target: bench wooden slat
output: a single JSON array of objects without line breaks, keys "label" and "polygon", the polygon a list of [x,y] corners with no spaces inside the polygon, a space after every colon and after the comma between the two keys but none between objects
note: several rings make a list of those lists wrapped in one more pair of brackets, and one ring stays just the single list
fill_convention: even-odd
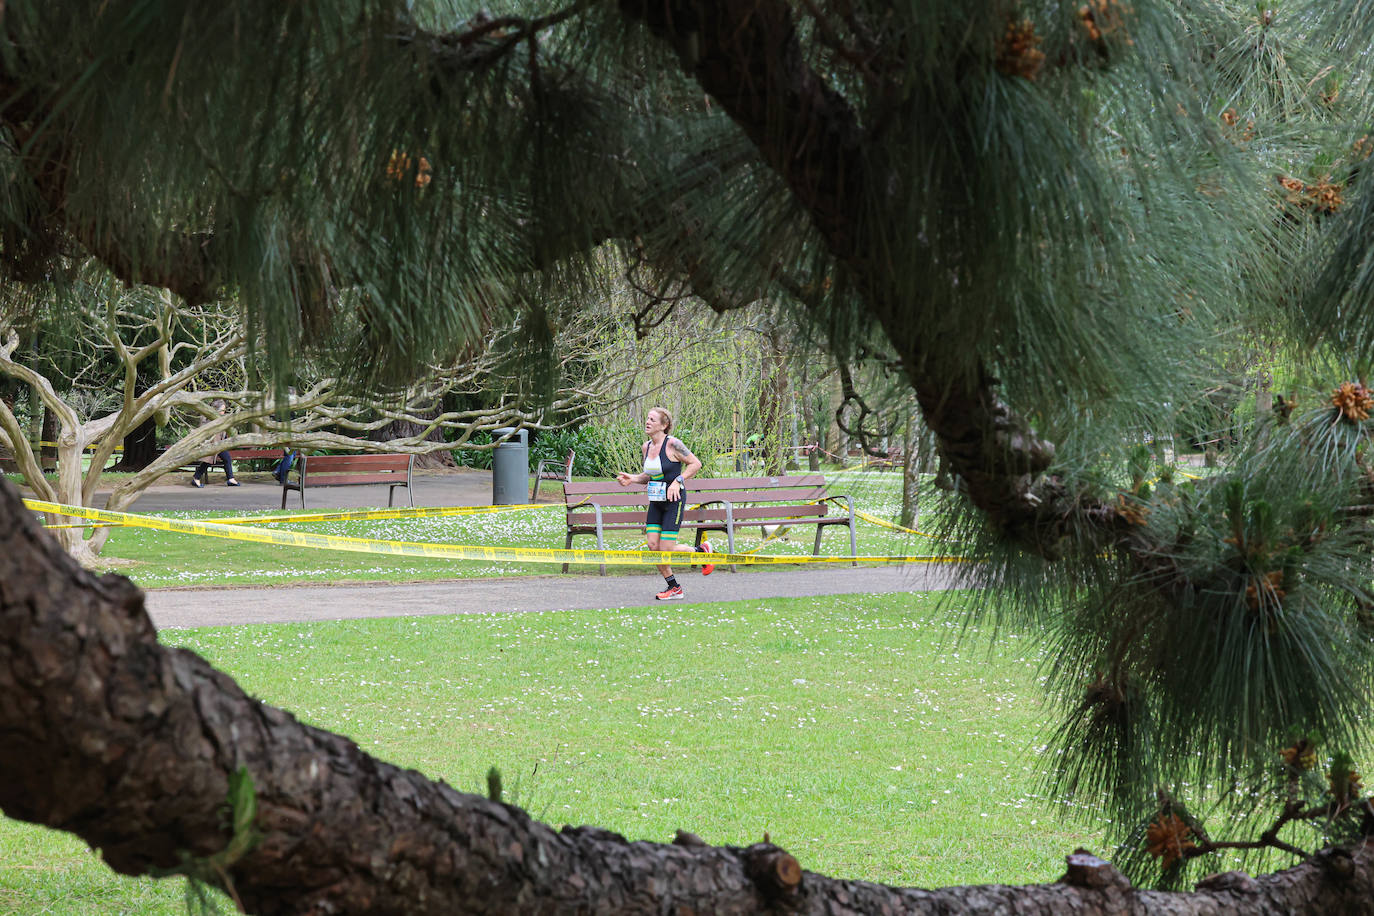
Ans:
[{"label": "bench wooden slat", "polygon": [[[745,490],[699,490],[689,487],[687,495],[689,507],[725,500],[735,504],[766,502],[797,502],[821,500],[831,495],[823,488],[814,487],[781,489],[773,491],[755,489]],[[617,492],[585,493],[568,500],[569,511],[586,507],[595,504],[603,507],[648,506],[648,498],[641,485],[633,490],[624,490]]]},{"label": "bench wooden slat", "polygon": [[737,505],[770,502],[812,502],[824,499],[831,495],[825,488],[810,487],[805,489],[797,488],[789,488],[771,492],[764,490],[717,491],[712,493],[689,491],[688,496],[690,504],[694,505],[723,500]]},{"label": "bench wooden slat", "polygon": [[[737,521],[778,520],[794,519],[800,521],[807,521],[814,517],[825,517],[828,513],[828,506],[813,504],[804,505],[736,507],[727,515]],[[713,507],[708,509],[689,510],[688,516],[695,521],[724,521],[727,517],[726,509]]]},{"label": "bench wooden slat", "polygon": [[233,449],[228,452],[233,460],[279,460],[286,454],[286,450],[282,448],[252,449]]},{"label": "bench wooden slat", "polygon": [[372,471],[381,470],[404,471],[410,467],[411,456],[407,454],[380,454],[376,455],[335,455],[309,456],[308,460],[310,464],[325,468],[330,472],[353,471]]},{"label": "bench wooden slat", "polygon": [[743,490],[765,490],[770,491],[789,488],[811,488],[824,489],[826,485],[822,475],[806,475],[772,478],[744,478],[696,480],[689,481],[689,487],[700,492],[727,492]]},{"label": "bench wooden slat", "polygon": [[406,454],[389,454],[300,456],[293,469],[297,475],[297,481],[293,483],[289,475],[283,483],[282,508],[285,509],[289,491],[295,490],[301,492],[301,507],[305,508],[305,492],[306,488],[364,485],[388,485],[388,506],[393,505],[395,487],[405,487],[411,506],[414,506],[411,478],[413,465],[413,456]]},{"label": "bench wooden slat", "polygon": [[404,485],[403,474],[391,472],[381,474],[365,473],[317,473],[311,472],[309,476],[308,485],[312,487],[342,486],[353,485],[376,484]]},{"label": "bench wooden slat", "polygon": [[[645,511],[641,509],[634,511],[603,511],[601,517],[604,524],[637,523],[641,528],[645,519]],[[596,512],[580,510],[576,513],[569,513],[568,524],[596,524]]]}]

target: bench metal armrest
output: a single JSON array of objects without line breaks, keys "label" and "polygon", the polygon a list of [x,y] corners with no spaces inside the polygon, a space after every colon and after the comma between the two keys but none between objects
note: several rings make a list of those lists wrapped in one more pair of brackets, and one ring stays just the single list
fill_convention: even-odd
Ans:
[{"label": "bench metal armrest", "polygon": [[848,494],[836,494],[824,497],[820,502],[843,501],[849,518],[851,521],[855,518],[852,499]]},{"label": "bench metal armrest", "polygon": [[[593,509],[595,513],[596,525],[597,549],[605,551],[603,523],[603,507],[598,503],[594,501],[589,501],[589,504]],[[600,567],[600,573],[603,577],[606,573],[606,568],[603,563]]]},{"label": "bench metal armrest", "polygon": [[710,501],[714,504],[719,504],[724,507],[726,515],[727,539],[730,551],[733,552],[734,524],[734,517],[733,515],[734,503],[727,499],[722,498]]},{"label": "bench metal armrest", "polygon": [[[822,502],[836,501],[843,500],[847,513],[847,525],[850,537],[850,553],[852,557],[857,554],[857,548],[855,522],[855,511],[851,497],[846,494],[836,494],[825,497]],[[821,529],[818,525],[817,530],[817,544],[818,546]],[[857,566],[857,560],[850,565]]]},{"label": "bench metal armrest", "polygon": [[[724,506],[726,515],[726,523],[727,551],[732,554],[735,552],[734,535],[735,537],[735,523],[733,514],[734,504],[732,501],[723,498],[711,501],[720,504]],[[737,568],[733,563],[730,568],[732,572],[737,572]]]},{"label": "bench metal armrest", "polygon": [[603,506],[592,500],[588,500],[582,506],[588,506],[593,509],[595,516],[597,543],[598,549],[604,550]]}]

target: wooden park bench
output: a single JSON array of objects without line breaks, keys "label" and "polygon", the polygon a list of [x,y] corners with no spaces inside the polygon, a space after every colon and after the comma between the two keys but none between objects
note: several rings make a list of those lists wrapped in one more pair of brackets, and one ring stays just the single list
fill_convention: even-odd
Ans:
[{"label": "wooden park bench", "polygon": [[282,509],[286,508],[288,493],[294,489],[301,493],[301,507],[305,509],[305,492],[307,488],[372,485],[388,485],[388,507],[393,505],[394,491],[397,487],[405,487],[412,507],[414,506],[411,483],[414,456],[406,454],[360,454],[356,455],[341,455],[299,456],[292,470],[297,480],[293,483],[289,473],[282,486]]},{"label": "wooden park bench", "polygon": [[559,481],[565,483],[572,482],[572,470],[574,462],[575,450],[570,448],[567,453],[566,457],[561,463],[556,459],[541,459],[534,474],[530,500],[531,504],[537,502],[537,495],[541,482],[545,480]]},{"label": "wooden park bench", "polygon": [[[827,526],[843,525],[849,528],[850,556],[857,554],[854,506],[848,495],[830,493],[821,474],[795,476],[695,479],[688,482],[688,507],[684,514],[682,530],[695,530],[695,544],[699,546],[705,533],[713,531],[724,533],[726,552],[734,553],[735,533],[744,527],[757,525],[762,528],[808,524],[817,526],[813,555],[819,555],[822,533]],[[586,534],[596,535],[598,549],[605,549],[606,531],[643,531],[648,502],[644,485],[621,486],[614,481],[565,482],[564,497],[567,513],[566,548],[571,549],[575,535]],[[830,514],[832,504],[840,504],[841,512]]]}]

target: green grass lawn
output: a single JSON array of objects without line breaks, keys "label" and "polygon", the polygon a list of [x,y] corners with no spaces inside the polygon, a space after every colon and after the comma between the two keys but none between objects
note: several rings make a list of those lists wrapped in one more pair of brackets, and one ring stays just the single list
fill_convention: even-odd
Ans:
[{"label": "green grass lawn", "polygon": [[[403,557],[275,546],[135,528],[115,528],[102,555],[121,561],[118,570],[145,588],[180,586],[381,580],[391,582],[558,573],[562,564],[538,563],[498,563]],[[517,512],[440,518],[344,521],[278,525],[274,528],[371,539],[466,545],[563,548],[566,512],[560,503]],[[890,521],[900,516],[901,476],[893,473],[856,472],[840,479],[834,491],[852,494],[858,509]],[[860,555],[923,555],[938,552],[940,546],[928,539],[860,521],[857,526]],[[814,527],[802,524],[780,539],[769,541],[760,552],[788,556],[809,556],[814,544]],[[833,557],[849,554],[848,531],[832,525],[823,534],[822,553]],[[764,539],[759,527],[743,528],[736,538],[736,551],[757,550]],[[616,532],[607,538],[610,549],[642,549],[643,535]],[[212,518],[225,512],[162,513],[176,518]],[[592,549],[595,538],[583,536],[573,546]],[[608,572],[625,572],[631,568],[611,566]],[[581,572],[596,571],[595,566],[583,566]],[[715,541],[717,549],[724,549],[723,539]]]},{"label": "green grass lawn", "polygon": [[[1034,771],[1043,716],[1037,695],[1037,657],[1025,642],[1003,632],[995,643],[953,640],[958,627],[929,594],[762,601],[647,609],[370,620],[162,631],[163,642],[193,648],[265,701],[287,708],[309,723],[350,736],[370,753],[478,793],[492,765],[502,770],[508,798],[550,824],[595,824],[635,838],[667,842],[682,827],[714,843],[748,844],[767,832],[812,871],[902,885],[1052,881],[1063,871],[1063,856],[1079,844],[1102,851],[1097,833],[1060,823],[1050,803],[1036,793]],[[77,840],[14,822],[0,822],[0,913],[167,914],[183,911],[178,884],[113,877]]]}]

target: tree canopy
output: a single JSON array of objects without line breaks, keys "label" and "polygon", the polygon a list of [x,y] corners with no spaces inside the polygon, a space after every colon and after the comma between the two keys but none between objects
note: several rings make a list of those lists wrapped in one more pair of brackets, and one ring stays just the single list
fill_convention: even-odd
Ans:
[{"label": "tree canopy", "polygon": [[[1371,698],[1370,528],[1374,482],[1367,460],[1374,202],[1361,179],[1374,100],[1359,62],[1374,40],[1374,16],[1364,0],[1268,6],[1224,0],[908,3],[688,0],[508,4],[495,12],[438,0],[351,0],[306,4],[115,0],[60,5],[22,0],[4,6],[0,74],[7,183],[0,201],[0,264],[11,284],[51,278],[58,258],[75,248],[98,257],[124,280],[166,286],[192,303],[237,295],[278,372],[322,345],[373,384],[397,380],[413,365],[443,363],[505,314],[542,314],[545,296],[597,283],[606,245],[663,283],[681,283],[717,312],[761,301],[786,310],[843,365],[874,360],[901,374],[959,485],[955,533],[979,560],[988,616],[1047,635],[1051,683],[1063,712],[1048,781],[1090,800],[1105,792],[1123,824],[1182,824],[1206,847],[1205,829],[1177,793],[1184,783],[1270,785],[1278,808],[1301,774],[1276,769],[1279,751],[1337,750],[1318,829],[1322,842],[1360,833],[1361,799],[1337,762],[1370,751],[1364,720]],[[1219,475],[1190,481],[1138,450],[1132,434],[1202,400],[1236,328],[1264,329],[1302,355],[1308,387],[1256,420]],[[1237,790],[1234,808],[1253,812],[1256,796]],[[519,324],[548,341],[546,321]]]}]

